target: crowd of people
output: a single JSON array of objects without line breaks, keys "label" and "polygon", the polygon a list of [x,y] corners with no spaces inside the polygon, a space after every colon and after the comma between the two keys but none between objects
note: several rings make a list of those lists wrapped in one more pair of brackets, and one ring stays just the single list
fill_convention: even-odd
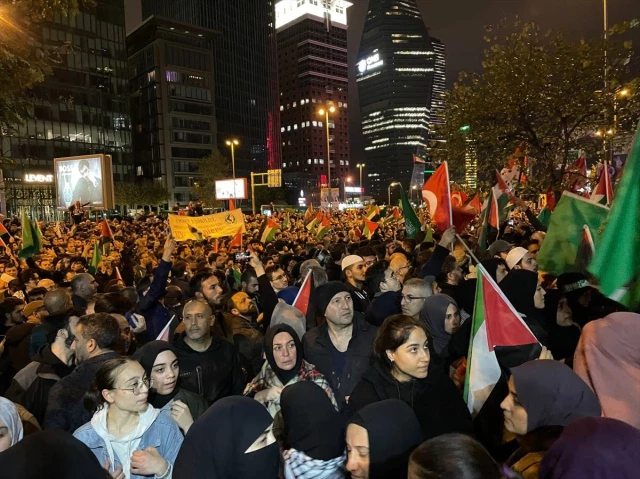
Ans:
[{"label": "crowd of people", "polygon": [[[0,476],[4,478],[163,479],[335,478],[488,479],[511,478],[572,479],[635,478],[640,460],[640,316],[602,296],[583,273],[568,273],[555,277],[538,270],[536,255],[546,236],[525,206],[481,255],[472,227],[459,237],[453,228],[430,235],[426,227],[412,239],[406,237],[402,221],[388,220],[368,237],[361,234],[362,212],[327,212],[332,229],[319,240],[303,214],[273,211],[273,219],[283,227],[267,242],[261,241],[264,217],[246,215],[242,246],[230,246],[230,237],[175,242],[166,217],[146,216],[107,219],[112,235],[105,239],[102,224],[80,217],[69,223],[39,223],[43,247],[33,256],[21,255],[21,222],[4,218],[0,262]],[[540,358],[507,367],[480,412],[472,418],[464,392],[477,282],[476,256],[541,344]],[[92,260],[97,242],[102,252],[99,264]]]}]

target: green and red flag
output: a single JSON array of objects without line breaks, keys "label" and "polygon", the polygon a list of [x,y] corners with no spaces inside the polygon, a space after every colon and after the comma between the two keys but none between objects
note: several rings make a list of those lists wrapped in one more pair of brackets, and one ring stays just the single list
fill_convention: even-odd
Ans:
[{"label": "green and red flag", "polygon": [[596,187],[593,191],[591,197],[590,196],[591,201],[609,206],[613,200],[613,190],[611,178],[607,162],[604,162],[604,166],[603,166],[599,181]]},{"label": "green and red flag", "polygon": [[324,216],[322,212],[318,212],[316,216],[311,222],[306,225],[306,229],[310,232],[311,232],[315,229],[318,224],[322,222]]},{"label": "green and red flag", "polygon": [[596,235],[596,251],[589,270],[599,281],[600,291],[606,296],[626,306],[631,310],[636,310],[640,303],[640,141],[640,124],[639,124],[616,192],[616,196],[607,219],[607,223],[599,243]]},{"label": "green and red flag", "polygon": [[368,220],[373,221],[376,217],[376,216],[380,217],[380,210],[378,206],[376,205],[370,205],[370,207],[368,208],[366,216]]},{"label": "green and red flag", "polygon": [[305,222],[308,222],[312,220],[314,215],[314,209],[312,203],[307,209],[305,213],[305,217],[304,218]]},{"label": "green and red flag", "polygon": [[242,226],[241,226],[238,231],[233,237],[229,244],[229,248],[235,247],[242,248]]},{"label": "green and red flag", "polygon": [[496,384],[500,380],[502,368],[510,368],[539,357],[541,350],[538,340],[506,297],[482,265],[478,263],[475,302],[470,344],[467,359],[467,366],[465,380],[464,397],[470,412],[475,416],[480,410]]},{"label": "green and red flag", "polygon": [[102,257],[101,249],[99,245],[99,241],[95,240],[94,247],[93,255],[88,268],[88,272],[93,275],[95,275],[98,269],[98,267],[101,261]]},{"label": "green and red flag", "polygon": [[370,221],[369,220],[365,218],[364,223],[364,227],[362,233],[362,235],[368,237],[366,238],[370,239],[374,232],[378,229],[379,225],[379,223]]},{"label": "green and red flag", "polygon": [[267,243],[273,240],[275,236],[279,230],[279,225],[274,221],[267,217],[263,223],[261,235],[260,240],[263,243]]},{"label": "green and red flag", "polygon": [[322,220],[318,225],[317,230],[318,228],[316,236],[318,240],[321,240],[331,229],[332,228],[331,223],[327,217],[326,217],[322,219]]},{"label": "green and red flag", "polygon": [[479,239],[479,246],[481,253],[487,250],[490,243],[496,239],[499,231],[500,218],[498,202],[495,197],[495,188],[492,188],[487,199],[487,205],[482,214],[482,224]]},{"label": "green and red flag", "polygon": [[546,193],[546,204],[537,217],[538,221],[539,221],[548,229],[550,223],[551,215],[555,208],[556,203],[554,194],[553,189],[549,187]]}]

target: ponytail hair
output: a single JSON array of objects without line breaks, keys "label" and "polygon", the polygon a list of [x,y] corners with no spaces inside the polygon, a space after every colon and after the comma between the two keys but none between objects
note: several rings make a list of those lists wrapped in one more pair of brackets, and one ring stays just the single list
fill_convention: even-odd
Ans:
[{"label": "ponytail hair", "polygon": [[83,401],[84,406],[92,415],[103,407],[106,401],[102,394],[103,390],[114,389],[116,380],[123,368],[128,364],[136,361],[128,357],[119,357],[114,359],[109,360],[103,364],[96,374],[94,382],[84,396]]}]

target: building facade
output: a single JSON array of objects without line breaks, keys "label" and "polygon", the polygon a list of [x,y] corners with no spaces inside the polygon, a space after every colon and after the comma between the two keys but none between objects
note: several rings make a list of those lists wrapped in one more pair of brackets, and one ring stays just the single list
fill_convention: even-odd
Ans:
[{"label": "building facade", "polygon": [[152,180],[162,184],[171,192],[170,207],[179,202],[182,206],[194,198],[192,188],[198,179],[198,164],[202,158],[211,154],[217,142],[214,96],[214,65],[213,42],[217,34],[210,30],[152,16],[147,19],[127,36],[130,76],[133,148],[135,160],[135,175],[137,180]]},{"label": "building facade", "polygon": [[433,127],[432,105],[434,98],[434,80],[436,69],[442,68],[437,59],[436,48],[414,0],[371,0],[366,18],[357,61],[356,69],[363,135],[365,139],[366,187],[373,197],[379,199],[386,198],[389,185],[393,182],[400,182],[405,190],[409,188],[413,167],[413,155],[428,159],[429,142],[432,137]]},{"label": "building facade", "polygon": [[31,117],[22,125],[0,132],[1,150],[13,163],[3,168],[7,214],[18,214],[23,207],[39,218],[49,220],[55,217],[55,196],[53,158],[102,153],[112,155],[114,183],[130,180],[132,171],[131,142],[124,5],[123,0],[97,0],[96,5],[90,8],[81,7],[79,13],[67,17],[58,15],[53,20],[42,24],[38,39],[46,49],[59,48],[68,43],[74,47],[61,49],[61,61],[53,66],[53,74],[33,89]]},{"label": "building facade", "polygon": [[[347,10],[351,3],[341,0],[325,3],[314,0],[281,0],[276,5],[276,20],[280,93],[280,121],[281,127],[283,183],[292,191],[315,191],[322,185],[327,185],[330,176],[332,187],[343,188],[350,171],[349,150],[347,32]],[[327,152],[327,116],[321,112],[333,108],[329,115],[329,156]]]},{"label": "building facade", "polygon": [[236,177],[248,177],[251,171],[260,172],[281,167],[281,149],[278,101],[276,40],[273,2],[266,0],[244,0],[240,3],[226,0],[142,0],[142,19],[155,15],[221,33],[213,39],[215,98],[215,119],[217,126],[217,148],[230,159],[231,154],[225,141],[236,138],[240,144],[235,150]]}]

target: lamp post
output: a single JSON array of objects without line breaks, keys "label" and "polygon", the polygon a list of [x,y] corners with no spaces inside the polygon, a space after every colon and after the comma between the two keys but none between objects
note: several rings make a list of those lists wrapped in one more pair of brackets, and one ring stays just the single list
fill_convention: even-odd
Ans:
[{"label": "lamp post", "polygon": [[360,179],[359,186],[362,190],[362,170],[365,165],[364,163],[362,164],[358,164],[355,166],[359,169]]},{"label": "lamp post", "polygon": [[233,199],[235,204],[236,198],[236,185],[235,181],[236,177],[235,172],[235,147],[239,145],[239,141],[236,139],[230,139],[225,142],[227,146],[230,146],[231,150],[232,167],[233,185],[233,194],[234,198]]},{"label": "lamp post", "polygon": [[332,106],[328,106],[330,107],[318,109],[318,115],[325,117],[326,135],[327,151],[327,169],[328,173],[327,178],[328,188],[331,189],[331,183],[330,150],[330,146],[329,123],[329,113],[333,113],[337,110]]},{"label": "lamp post", "polygon": [[347,193],[346,188],[348,183],[350,184],[352,180],[353,179],[349,176],[350,177],[346,177],[343,185],[344,187],[344,202],[347,203]]},{"label": "lamp post", "polygon": [[392,205],[391,204],[391,188],[394,186],[400,185],[402,183],[398,182],[392,182],[388,187],[388,206]]}]

